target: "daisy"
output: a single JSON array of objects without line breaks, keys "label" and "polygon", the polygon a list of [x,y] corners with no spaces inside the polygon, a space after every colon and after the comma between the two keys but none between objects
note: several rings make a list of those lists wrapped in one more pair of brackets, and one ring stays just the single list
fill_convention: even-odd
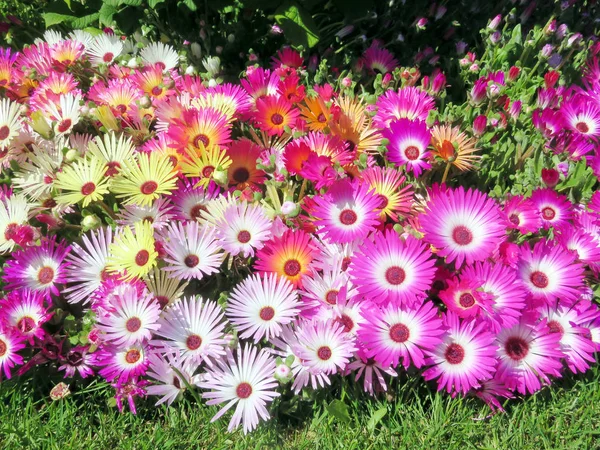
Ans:
[{"label": "daisy", "polygon": [[541,225],[540,215],[538,213],[531,199],[525,198],[521,196],[511,196],[505,201],[503,209],[501,211],[501,215],[507,228],[519,230],[522,234],[533,233],[537,232]]},{"label": "daisy", "polygon": [[91,43],[86,48],[87,53],[92,64],[96,66],[103,64],[111,64],[123,51],[123,44],[118,36],[112,36],[104,33],[94,37]]},{"label": "daisy", "polygon": [[81,98],[80,94],[68,93],[60,96],[58,104],[52,103],[48,103],[47,107],[50,118],[53,122],[53,128],[56,136],[63,136],[71,132],[73,128],[80,120],[80,106]]},{"label": "daisy", "polygon": [[109,254],[109,248],[112,242],[113,236],[112,229],[109,227],[92,231],[87,235],[82,235],[82,244],[73,243],[71,252],[67,255],[66,259],[67,265],[65,273],[65,281],[72,285],[62,290],[66,295],[67,300],[71,303],[77,303],[82,302],[86,304],[91,300],[91,296],[108,276],[106,271]]},{"label": "daisy", "polygon": [[25,347],[22,339],[16,333],[12,333],[6,330],[3,330],[0,326],[0,373],[3,371],[7,379],[11,379],[11,374],[10,370],[17,364],[23,364],[23,358],[17,352]]},{"label": "daisy", "polygon": [[369,73],[378,73],[385,74],[392,71],[400,65],[394,57],[392,53],[385,49],[380,47],[379,43],[374,40],[371,45],[364,53],[361,59],[361,63],[368,69]]},{"label": "daisy", "polygon": [[216,146],[214,146],[202,151],[198,154],[194,149],[186,149],[180,164],[182,173],[190,177],[197,177],[194,187],[206,187],[211,183],[216,172],[222,172],[227,170],[232,163],[226,151]]},{"label": "daisy", "polygon": [[520,258],[517,264],[518,275],[527,293],[533,300],[550,303],[557,299],[570,304],[574,302],[579,298],[583,284],[583,268],[580,264],[575,262],[574,256],[559,245],[547,243],[544,239],[536,243],[532,250],[527,243],[522,245],[521,249]]},{"label": "daisy", "polygon": [[[343,286],[338,293],[336,304],[330,308],[330,313],[325,316],[330,317],[336,322],[342,325],[344,332],[355,336],[362,326],[366,321],[364,311],[372,306],[371,302],[365,301],[362,297],[358,295],[355,289],[349,290],[347,286]],[[321,319],[317,315],[317,320]],[[322,307],[321,311],[325,310]]]},{"label": "daisy", "polygon": [[411,363],[418,368],[422,367],[425,363],[425,351],[432,351],[441,341],[441,336],[444,332],[441,320],[438,316],[438,309],[430,302],[425,302],[420,306],[410,309],[391,304],[382,310],[372,309],[367,317],[368,322],[364,324],[358,334],[358,338],[366,348],[366,357],[373,358],[384,367],[396,367],[400,361],[406,370]]},{"label": "daisy", "polygon": [[363,384],[363,390],[373,396],[374,396],[376,391],[382,391],[387,392],[387,385],[383,373],[392,377],[397,377],[398,375],[397,371],[390,367],[384,367],[372,358],[368,358],[364,349],[359,349],[355,354],[355,360],[347,366],[347,372],[356,371],[355,382],[358,382],[362,375],[364,379]]},{"label": "daisy", "polygon": [[171,199],[174,206],[174,212],[177,220],[190,220],[195,221],[201,216],[201,212],[206,209],[206,204],[211,200],[215,198],[219,195],[219,187],[214,183],[208,183],[206,187],[199,186],[197,179],[182,178],[177,182],[177,190],[172,193]]},{"label": "daisy", "polygon": [[238,347],[235,356],[228,347],[226,358],[218,360],[218,365],[206,372],[205,379],[198,384],[202,389],[211,390],[202,394],[210,406],[228,402],[210,421],[215,422],[233,406],[237,404],[236,408],[228,427],[228,431],[233,431],[242,421],[245,434],[257,427],[259,420],[259,416],[264,420],[268,420],[270,416],[265,406],[280,394],[274,391],[279,384],[274,377],[275,361],[264,349],[259,351],[256,347],[249,345],[245,347]]},{"label": "daisy", "polygon": [[486,380],[480,381],[480,386],[472,390],[472,394],[485,402],[492,412],[492,414],[498,411],[505,411],[497,397],[508,398],[514,398],[514,396],[510,390],[506,386],[503,382],[499,380],[497,374],[493,378]]},{"label": "daisy", "polygon": [[231,126],[225,115],[212,108],[204,108],[199,110],[195,109],[188,109],[184,110],[181,116],[175,119],[173,124],[168,128],[167,135],[180,150],[184,150],[190,148],[201,154],[206,149],[213,147],[222,147],[231,141]]},{"label": "daisy", "polygon": [[226,209],[222,218],[217,223],[217,235],[224,250],[234,256],[240,254],[246,258],[254,256],[255,250],[263,247],[265,242],[271,237],[271,230],[272,224],[261,206],[253,205],[242,202],[242,203],[231,205]]},{"label": "daisy", "polygon": [[98,119],[110,130],[119,130],[119,124],[115,118],[126,118],[127,114],[132,112],[134,108],[143,97],[143,92],[127,77],[122,79],[110,79],[106,85],[101,81],[99,81],[91,87],[88,93],[88,98],[100,105],[95,109],[98,115]]},{"label": "daisy", "polygon": [[386,155],[387,159],[398,167],[404,166],[417,177],[425,170],[432,168],[428,161],[431,153],[427,150],[431,141],[431,133],[424,122],[420,121],[414,121],[404,118],[391,122],[390,126],[382,131],[382,136],[389,141]]},{"label": "daisy", "polygon": [[435,273],[434,260],[426,245],[412,236],[403,241],[395,231],[391,230],[384,233],[375,233],[372,240],[367,238],[360,247],[351,264],[349,270],[352,282],[358,287],[359,292],[367,298],[378,304],[412,304],[426,296],[426,291],[431,287]]},{"label": "daisy", "polygon": [[257,168],[257,160],[260,156],[262,152],[262,148],[248,139],[243,138],[232,142],[227,150],[227,154],[231,159],[231,164],[228,168],[228,179],[229,185],[234,187],[238,190],[242,191],[248,187],[258,192],[266,179],[266,172]]},{"label": "daisy", "polygon": [[62,242],[57,244],[55,238],[42,238],[41,245],[28,247],[12,254],[12,259],[7,260],[4,272],[5,290],[27,288],[48,298],[50,294],[59,295],[60,291],[57,285],[65,283],[66,268],[67,264],[64,260],[71,248]]},{"label": "daisy", "polygon": [[134,204],[142,206],[148,206],[161,195],[170,195],[176,184],[176,176],[173,166],[168,157],[159,155],[155,153],[148,154],[138,153],[137,157],[135,162],[129,162],[125,163],[120,172],[114,179],[111,186],[111,192],[115,193],[118,198],[125,198],[124,204]]},{"label": "daisy", "polygon": [[326,321],[314,321],[302,323],[297,333],[297,347],[295,351],[304,365],[313,373],[322,373],[328,375],[344,370],[353,354],[356,349],[353,335],[344,332],[344,327],[331,319]]},{"label": "daisy", "polygon": [[200,225],[196,222],[189,222],[184,225],[178,222],[168,226],[165,233],[167,240],[164,247],[166,254],[164,259],[169,265],[163,269],[171,273],[171,277],[187,280],[194,278],[200,280],[205,276],[218,272],[220,266],[224,259],[224,254],[216,239],[216,232],[214,228]]},{"label": "daisy", "polygon": [[13,139],[18,135],[22,125],[22,119],[20,116],[20,109],[21,105],[15,102],[10,101],[7,97],[0,101],[0,149],[7,148]]},{"label": "daisy", "polygon": [[277,69],[283,66],[291,68],[299,68],[303,66],[304,60],[299,52],[290,47],[285,47],[278,51],[276,55],[271,58],[271,63],[273,68]]},{"label": "daisy", "polygon": [[257,112],[255,119],[259,128],[267,132],[269,136],[282,136],[286,127],[293,130],[296,121],[299,115],[299,110],[293,107],[292,103],[288,102],[284,97],[267,96],[262,98],[257,99],[256,104]]},{"label": "daisy", "polygon": [[480,280],[461,277],[460,281],[456,278],[447,280],[447,288],[441,291],[437,294],[449,310],[462,319],[469,318],[473,318],[485,315],[490,315],[492,312],[491,308],[493,301],[491,297],[478,289],[481,283]]},{"label": "daisy", "polygon": [[16,243],[11,237],[12,233],[21,225],[27,224],[31,207],[26,198],[22,194],[17,194],[0,200],[0,253],[5,253],[14,249]]},{"label": "daisy", "polygon": [[496,348],[494,344],[495,336],[486,330],[487,326],[484,322],[478,322],[471,320],[461,321],[457,315],[449,312],[444,317],[444,324],[447,328],[441,342],[431,352],[425,364],[430,366],[422,375],[426,381],[437,379],[438,391],[445,388],[447,392],[453,394],[460,393],[465,394],[471,389],[479,387],[481,381],[492,378],[495,372],[496,358]]},{"label": "daisy", "polygon": [[280,335],[282,331],[282,325],[286,325],[295,319],[298,314],[300,304],[293,286],[286,278],[280,277],[276,273],[271,273],[262,277],[258,274],[249,277],[235,287],[229,297],[226,312],[227,317],[234,326],[242,339],[252,338],[257,344],[264,338],[269,339]]},{"label": "daisy", "polygon": [[42,325],[50,319],[53,313],[48,313],[47,309],[44,305],[44,300],[43,296],[36,292],[25,289],[11,291],[0,303],[0,329],[3,329],[14,332],[19,336],[28,341],[30,345],[34,345],[34,339],[43,339],[45,335]]},{"label": "daisy", "polygon": [[94,353],[95,359],[95,365],[101,367],[99,374],[108,381],[116,381],[123,383],[141,375],[145,374],[149,364],[148,357],[149,350],[147,346],[143,344],[136,344],[124,347],[106,346]]},{"label": "daisy", "polygon": [[183,282],[176,278],[170,278],[168,272],[155,267],[148,275],[144,281],[148,290],[159,304],[161,309],[165,309],[167,306],[179,301],[183,294],[185,289],[188,285],[188,282]]},{"label": "daisy", "polygon": [[103,196],[109,192],[108,179],[104,177],[105,169],[101,162],[98,159],[93,158],[89,159],[81,159],[68,166],[64,167],[62,172],[57,173],[54,187],[62,190],[62,193],[56,197],[56,202],[69,205],[77,203],[81,201],[84,208],[88,206],[90,202],[102,200]]},{"label": "daisy", "polygon": [[329,108],[321,97],[317,95],[314,97],[304,97],[305,106],[301,104],[299,106],[300,112],[302,119],[306,122],[307,126],[310,131],[321,131],[325,130],[331,113]]},{"label": "daisy", "polygon": [[257,259],[255,263],[255,269],[262,273],[274,272],[286,278],[296,287],[302,287],[302,278],[311,272],[311,263],[318,252],[317,248],[313,242],[311,236],[301,230],[294,231],[288,228],[281,237],[274,237],[265,243],[264,247],[257,252]]},{"label": "daisy", "polygon": [[185,390],[187,385],[192,385],[193,381],[193,374],[197,367],[195,363],[190,360],[184,360],[176,353],[166,353],[163,355],[157,352],[149,354],[149,367],[147,375],[160,383],[147,386],[146,390],[149,395],[162,396],[156,403],[155,406],[165,403],[170,406]]},{"label": "daisy", "polygon": [[447,263],[454,262],[456,267],[460,267],[464,261],[468,264],[488,258],[503,239],[505,234],[505,229],[501,222],[499,210],[495,202],[485,194],[471,189],[465,191],[463,187],[436,192],[427,203],[424,213],[418,217],[424,234],[424,240],[438,249],[437,253],[440,257],[444,257]]},{"label": "daisy", "polygon": [[600,136],[600,107],[595,103],[591,101],[587,101],[580,96],[576,96],[563,102],[560,109],[565,125],[575,133],[582,136],[596,138]]},{"label": "daisy", "polygon": [[[382,129],[388,128],[393,121],[401,119],[407,119],[411,121],[419,121],[424,122],[427,120],[429,113],[435,106],[435,101],[428,93],[419,88],[410,86],[402,88],[397,91],[389,90],[379,97],[377,101],[377,113],[374,119],[375,124]],[[401,122],[402,125],[408,122]]]},{"label": "daisy", "polygon": [[315,219],[314,223],[318,228],[317,232],[332,242],[343,243],[364,239],[379,223],[378,219],[379,213],[377,209],[382,203],[380,198],[373,192],[369,190],[369,186],[365,183],[356,182],[352,183],[346,180],[342,180],[330,187],[326,194],[322,196],[318,195],[313,197],[314,205],[311,212]]},{"label": "daisy", "polygon": [[473,169],[475,163],[481,159],[481,155],[474,155],[478,150],[475,139],[469,137],[457,127],[452,127],[445,125],[436,125],[431,129],[432,137],[432,145],[434,149],[432,155],[439,158],[446,163],[446,168],[445,175],[442,180],[442,184],[445,180],[450,166],[456,167],[459,171],[464,172]]},{"label": "daisy", "polygon": [[124,271],[124,280],[131,280],[137,277],[143,277],[156,265],[158,254],[155,249],[155,242],[151,225],[147,222],[138,222],[132,227],[123,227],[117,234],[114,241],[109,248],[109,257],[107,267],[107,272],[111,273]]},{"label": "daisy", "polygon": [[564,226],[555,231],[559,232],[555,236],[558,243],[564,248],[575,253],[578,260],[591,266],[596,266],[600,261],[600,241],[596,241],[591,234],[579,229],[575,229],[570,226]]},{"label": "daisy", "polygon": [[183,359],[190,359],[199,364],[202,360],[211,366],[213,359],[217,360],[225,354],[224,349],[225,342],[224,333],[225,324],[223,311],[216,302],[206,301],[199,297],[187,297],[173,304],[165,310],[158,322],[160,327],[155,333],[165,339],[161,341],[157,340],[151,342],[155,345],[161,346],[167,350],[178,351]]},{"label": "daisy", "polygon": [[74,378],[76,371],[83,378],[94,375],[94,371],[91,367],[94,362],[94,358],[93,354],[89,353],[89,346],[75,346],[68,351],[64,359],[58,369],[60,371],[65,370],[65,378]]},{"label": "daisy", "polygon": [[531,202],[539,216],[542,226],[546,229],[567,224],[573,218],[572,205],[566,196],[560,195],[552,189],[548,188],[544,189],[537,189],[532,192],[531,197]]},{"label": "daisy", "polygon": [[498,377],[511,390],[515,390],[524,395],[528,393],[532,394],[541,389],[541,381],[550,385],[549,375],[560,377],[562,366],[561,360],[564,354],[560,351],[560,341],[561,335],[557,333],[550,333],[545,321],[537,323],[532,322],[531,318],[524,318],[516,326],[502,329],[497,336],[498,354]]},{"label": "daisy", "polygon": [[329,123],[329,127],[333,135],[345,143],[346,152],[351,155],[353,159],[359,154],[363,152],[373,154],[377,152],[380,145],[382,137],[379,130],[373,124],[373,120],[366,110],[366,103],[358,98],[347,96],[339,96],[335,100],[336,113]]},{"label": "daisy", "polygon": [[384,168],[376,166],[368,168],[361,173],[363,181],[369,185],[371,189],[379,196],[380,200],[379,210],[381,219],[385,219],[386,216],[394,220],[398,220],[398,215],[406,216],[411,211],[413,195],[412,185],[406,183],[406,179],[399,171],[392,168]]},{"label": "daisy", "polygon": [[160,306],[153,296],[148,293],[144,293],[141,297],[137,295],[132,295],[133,291],[129,290],[125,295],[119,297],[117,302],[113,305],[114,309],[110,314],[98,317],[98,322],[96,326],[103,334],[104,340],[115,346],[128,346],[142,342],[151,338],[153,333],[159,328],[158,321],[160,310]]},{"label": "daisy", "polygon": [[[299,292],[303,301],[302,314],[309,315],[315,309],[319,309],[324,306],[332,307],[337,304],[339,294],[342,289],[347,287],[350,283],[349,275],[345,272],[341,270],[342,262],[342,258],[338,255],[331,263],[329,267],[323,267],[320,271],[315,270],[304,278],[302,288]],[[347,291],[347,295],[354,296],[358,291],[353,288]]]},{"label": "daisy", "polygon": [[146,46],[140,51],[140,55],[144,63],[150,65],[156,64],[164,71],[169,71],[177,66],[179,59],[177,52],[170,46],[159,42],[153,42]]}]

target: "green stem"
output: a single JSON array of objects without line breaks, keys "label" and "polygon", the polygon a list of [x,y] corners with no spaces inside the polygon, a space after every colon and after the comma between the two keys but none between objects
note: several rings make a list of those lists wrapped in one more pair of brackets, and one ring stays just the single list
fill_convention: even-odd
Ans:
[{"label": "green stem", "polygon": [[441,182],[441,184],[444,184],[447,178],[451,164],[450,162],[447,162],[446,166]]},{"label": "green stem", "polygon": [[113,210],[103,201],[101,200],[97,202],[102,208],[113,220],[117,220],[117,217]]}]

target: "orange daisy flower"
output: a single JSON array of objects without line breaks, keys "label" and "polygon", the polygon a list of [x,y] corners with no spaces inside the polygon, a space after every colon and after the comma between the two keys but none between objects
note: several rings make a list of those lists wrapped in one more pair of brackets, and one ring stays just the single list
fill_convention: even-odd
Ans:
[{"label": "orange daisy flower", "polygon": [[432,154],[447,163],[447,170],[451,165],[464,172],[472,169],[474,164],[482,157],[473,153],[479,151],[476,147],[476,140],[468,136],[457,127],[452,127],[447,125],[437,126],[432,127],[432,144],[434,148]]},{"label": "orange daisy flower", "polygon": [[258,127],[262,130],[266,131],[270,136],[276,135],[281,136],[285,131],[285,127],[294,128],[296,120],[299,116],[299,112],[292,104],[282,97],[267,96],[262,98],[257,99],[256,104],[257,110],[256,118]]},{"label": "orange daisy flower", "polygon": [[336,101],[336,106],[340,109],[333,115],[333,119],[328,124],[332,133],[346,143],[346,147],[348,151],[359,153],[365,152],[372,153],[376,153],[379,146],[380,146],[382,137],[379,131],[372,124],[372,120],[366,113],[365,106],[361,101],[347,97],[339,97]]},{"label": "orange daisy flower", "polygon": [[319,95],[315,97],[306,97],[304,100],[307,106],[299,105],[302,117],[306,122],[307,127],[311,131],[322,131],[327,128],[330,115],[330,109]]},{"label": "orange daisy flower", "polygon": [[264,182],[266,178],[265,172],[257,168],[257,161],[262,151],[260,147],[248,139],[241,139],[233,142],[226,154],[231,158],[232,162],[228,170],[229,186],[234,186],[241,191],[248,187],[256,191]]}]

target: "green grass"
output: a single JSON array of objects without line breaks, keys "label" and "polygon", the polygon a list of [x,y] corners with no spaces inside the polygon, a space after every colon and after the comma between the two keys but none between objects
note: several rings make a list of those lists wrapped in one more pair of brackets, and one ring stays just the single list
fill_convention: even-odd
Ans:
[{"label": "green grass", "polygon": [[[293,414],[283,414],[267,423],[246,437],[239,430],[229,435],[226,431],[229,415],[213,425],[208,423],[218,408],[196,404],[190,395],[172,407],[153,407],[151,402],[139,402],[138,415],[120,414],[106,403],[112,394],[105,385],[93,383],[82,390],[73,385],[73,395],[61,401],[53,402],[47,398],[48,387],[54,382],[39,375],[0,384],[0,449],[170,449],[281,448],[314,450],[321,449],[498,449],[600,449],[600,371],[595,367],[585,375],[562,380],[532,396],[507,402],[507,412],[481,421],[490,411],[476,399],[451,399],[445,395],[437,394],[419,382],[400,381],[388,399],[371,400],[365,397],[357,398],[357,386],[352,383],[334,387],[314,402],[302,402],[300,410]],[[325,405],[342,396],[348,406],[349,422],[342,422],[328,414]],[[371,420],[375,411],[387,412],[376,424]]]}]

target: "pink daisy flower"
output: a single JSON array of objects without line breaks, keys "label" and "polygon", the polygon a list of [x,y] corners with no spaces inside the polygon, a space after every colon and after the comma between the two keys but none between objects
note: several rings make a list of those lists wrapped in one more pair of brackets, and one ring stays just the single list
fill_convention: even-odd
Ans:
[{"label": "pink daisy flower", "polygon": [[526,199],[521,196],[512,196],[507,199],[501,212],[504,224],[507,228],[519,230],[522,234],[533,233],[537,232],[541,225],[541,221],[538,212],[530,199]]},{"label": "pink daisy flower", "polygon": [[477,279],[461,277],[460,281],[454,278],[447,280],[448,287],[444,290],[440,291],[438,295],[449,310],[461,318],[473,318],[492,313],[491,309],[493,301],[489,295],[479,289],[481,282]]},{"label": "pink daisy flower", "polygon": [[559,245],[549,243],[542,239],[534,245],[532,250],[528,244],[522,244],[520,258],[517,269],[519,277],[526,291],[533,300],[550,303],[557,299],[570,303],[575,302],[581,294],[580,290],[583,286],[583,267],[574,261],[574,255]]},{"label": "pink daisy flower", "polygon": [[219,239],[219,243],[223,246],[224,250],[234,256],[240,254],[246,258],[254,256],[255,250],[263,247],[265,242],[271,237],[271,233],[272,223],[261,206],[249,204],[243,202],[228,206],[225,210],[221,219],[217,221],[217,235]]},{"label": "pink daisy flower", "polygon": [[534,190],[531,196],[531,201],[539,215],[542,225],[545,229],[565,225],[573,218],[572,205],[566,196],[559,195],[554,189],[547,188]]},{"label": "pink daisy flower", "polygon": [[125,295],[121,296],[113,303],[114,309],[107,315],[98,317],[97,328],[103,332],[104,339],[115,346],[130,346],[150,339],[152,335],[159,327],[158,320],[160,313],[160,305],[154,298],[154,296],[146,292],[141,296],[136,295],[135,290],[128,290]]},{"label": "pink daisy flower", "polygon": [[399,376],[396,370],[390,367],[384,367],[372,358],[368,358],[364,349],[360,348],[355,354],[355,360],[348,365],[346,370],[348,373],[356,371],[355,380],[356,383],[363,376],[363,390],[373,396],[378,392],[387,392],[387,385],[384,374],[394,377]]},{"label": "pink daisy flower", "polygon": [[412,309],[391,304],[382,310],[370,310],[367,317],[368,322],[362,327],[358,334],[358,338],[366,347],[366,356],[374,359],[384,367],[396,367],[400,361],[406,370],[411,363],[418,368],[422,367],[425,363],[425,351],[431,350],[439,344],[443,333],[442,322],[438,315],[438,309],[430,301]]},{"label": "pink daisy flower", "polygon": [[116,381],[123,383],[135,377],[145,374],[148,364],[148,348],[144,345],[138,344],[122,347],[106,346],[94,354],[95,358],[95,365],[102,367],[98,373],[108,381]]},{"label": "pink daisy flower", "polygon": [[378,73],[385,74],[394,70],[399,64],[391,52],[381,47],[379,42],[374,41],[368,49],[364,53],[361,59],[362,64],[367,68],[370,73]]},{"label": "pink daisy flower", "polygon": [[224,334],[225,323],[222,309],[216,302],[205,301],[201,298],[188,297],[181,300],[165,310],[158,322],[161,327],[156,331],[157,335],[163,337],[164,341],[154,340],[151,344],[173,351],[179,351],[183,359],[192,359],[198,363],[205,361],[208,365],[212,365],[212,360],[220,358],[224,353],[223,347],[225,343]]},{"label": "pink daisy flower", "polygon": [[558,243],[564,248],[575,253],[578,260],[594,267],[600,263],[600,242],[594,239],[592,235],[584,231],[584,230],[567,225],[556,230],[558,232],[555,236]]},{"label": "pink daisy flower", "polygon": [[207,404],[211,406],[226,402],[227,403],[210,421],[215,422],[236,404],[236,408],[228,427],[228,431],[233,431],[242,421],[245,434],[257,427],[260,418],[268,421],[269,415],[266,405],[279,395],[275,390],[279,384],[274,377],[275,361],[265,350],[259,350],[253,346],[249,345],[245,347],[238,347],[235,357],[229,347],[225,358],[217,360],[218,365],[206,372],[204,380],[198,384],[203,389],[212,390],[202,394],[203,398],[208,399]]},{"label": "pink daisy flower", "polygon": [[389,230],[384,233],[375,233],[372,240],[367,238],[360,247],[350,266],[351,280],[357,287],[360,293],[376,303],[412,304],[426,296],[426,291],[431,287],[435,273],[435,262],[427,246],[422,242],[411,236],[403,240],[393,231]]},{"label": "pink daisy flower", "polygon": [[461,321],[459,317],[449,311],[444,318],[444,324],[447,328],[442,342],[433,349],[426,361],[426,365],[432,365],[422,374],[426,381],[437,379],[438,391],[445,388],[447,392],[452,394],[461,393],[465,395],[470,389],[479,387],[481,381],[492,378],[495,371],[497,349],[494,344],[495,336],[487,330],[487,325],[483,322],[468,320]]},{"label": "pink daisy flower", "polygon": [[14,333],[0,327],[0,376],[3,371],[7,379],[11,379],[11,374],[10,370],[16,365],[23,363],[23,358],[18,353],[18,351],[24,348],[23,338]]},{"label": "pink daisy flower", "polygon": [[88,346],[75,346],[68,351],[66,356],[59,367],[59,371],[65,370],[65,378],[71,378],[75,376],[75,373],[79,373],[82,378],[85,378],[89,376],[93,376],[94,372],[91,367],[94,363],[94,355],[88,352],[89,348]]},{"label": "pink daisy flower", "polygon": [[379,97],[377,101],[377,112],[374,118],[375,125],[381,129],[389,127],[391,122],[395,120],[404,118],[413,121],[426,121],[430,111],[435,107],[435,101],[428,93],[416,87],[404,87],[397,91],[389,90]]},{"label": "pink daisy flower", "polygon": [[257,111],[254,117],[258,127],[270,136],[280,136],[284,133],[286,128],[293,130],[295,127],[295,123],[299,115],[299,110],[290,102],[284,97],[267,96],[263,98],[259,98],[256,102]]},{"label": "pink daisy flower", "polygon": [[563,102],[560,111],[562,114],[565,125],[575,133],[582,136],[596,138],[600,136],[600,107],[595,103],[591,101],[586,101],[586,99],[580,96],[576,96]]},{"label": "pink daisy flower", "polygon": [[300,302],[292,284],[285,278],[273,273],[261,277],[258,273],[249,277],[235,287],[229,297],[226,312],[227,317],[239,333],[242,339],[252,338],[256,344],[264,338],[268,339],[280,335],[282,331],[282,326],[292,322],[299,313]]},{"label": "pink daisy flower", "polygon": [[481,381],[480,386],[472,390],[472,394],[486,403],[492,411],[492,414],[497,411],[505,411],[497,397],[509,398],[513,398],[515,397],[502,381],[500,381],[497,376],[497,375],[490,379]]},{"label": "pink daisy flower", "polygon": [[497,337],[498,353],[498,376],[508,389],[516,390],[522,394],[533,393],[542,388],[541,382],[550,384],[549,376],[561,377],[562,361],[563,354],[560,350],[560,335],[556,333],[550,333],[545,321],[534,323],[531,318],[524,318],[518,324],[510,328],[505,328],[500,331]]},{"label": "pink daisy flower", "polygon": [[33,346],[34,338],[43,339],[45,334],[42,325],[50,319],[53,313],[48,313],[47,307],[44,306],[44,297],[38,292],[25,289],[21,289],[10,292],[5,299],[0,302],[0,321],[3,325],[2,328],[14,331],[15,333],[25,339]]},{"label": "pink daisy flower", "polygon": [[431,166],[428,161],[431,153],[427,150],[431,140],[431,133],[424,121],[414,121],[404,118],[390,122],[389,128],[385,128],[381,133],[384,138],[389,140],[387,156],[387,159],[398,167],[406,165],[406,170],[411,172],[417,177],[425,170],[429,169]]},{"label": "pink daisy flower", "polygon": [[57,284],[63,284],[66,280],[66,264],[63,260],[71,248],[63,243],[56,244],[56,238],[43,238],[40,246],[33,246],[13,253],[13,259],[8,260],[4,272],[4,279],[6,283],[6,290],[25,288],[38,292],[48,297],[52,294],[59,295]]},{"label": "pink daisy flower", "polygon": [[172,193],[171,197],[174,207],[173,211],[177,220],[197,221],[201,216],[202,212],[206,210],[206,206],[209,201],[219,196],[220,188],[214,182],[210,182],[206,187],[198,187],[199,179],[195,178],[184,178],[177,181],[177,190]]},{"label": "pink daisy flower", "polygon": [[163,355],[157,352],[149,354],[149,367],[147,375],[159,383],[151,385],[146,388],[148,395],[163,396],[156,402],[155,406],[165,403],[170,406],[186,388],[186,384],[193,385],[193,375],[198,365],[188,359],[183,359],[176,353],[172,353],[168,352]]},{"label": "pink daisy flower", "polygon": [[456,267],[460,267],[464,261],[468,264],[487,259],[504,238],[505,232],[496,203],[485,194],[475,190],[464,190],[463,186],[457,189],[440,191],[432,195],[427,205],[424,213],[420,215],[419,219],[424,235],[424,240],[438,249],[437,256],[444,257],[447,263],[454,261]]},{"label": "pink daisy flower", "polygon": [[316,195],[313,199],[315,205],[311,212],[316,219],[314,223],[318,228],[317,233],[322,235],[331,242],[344,243],[365,238],[369,232],[373,231],[378,224],[379,213],[376,209],[381,205],[381,200],[373,191],[369,191],[369,187],[366,183],[352,182],[344,180],[333,185],[324,196]]}]

